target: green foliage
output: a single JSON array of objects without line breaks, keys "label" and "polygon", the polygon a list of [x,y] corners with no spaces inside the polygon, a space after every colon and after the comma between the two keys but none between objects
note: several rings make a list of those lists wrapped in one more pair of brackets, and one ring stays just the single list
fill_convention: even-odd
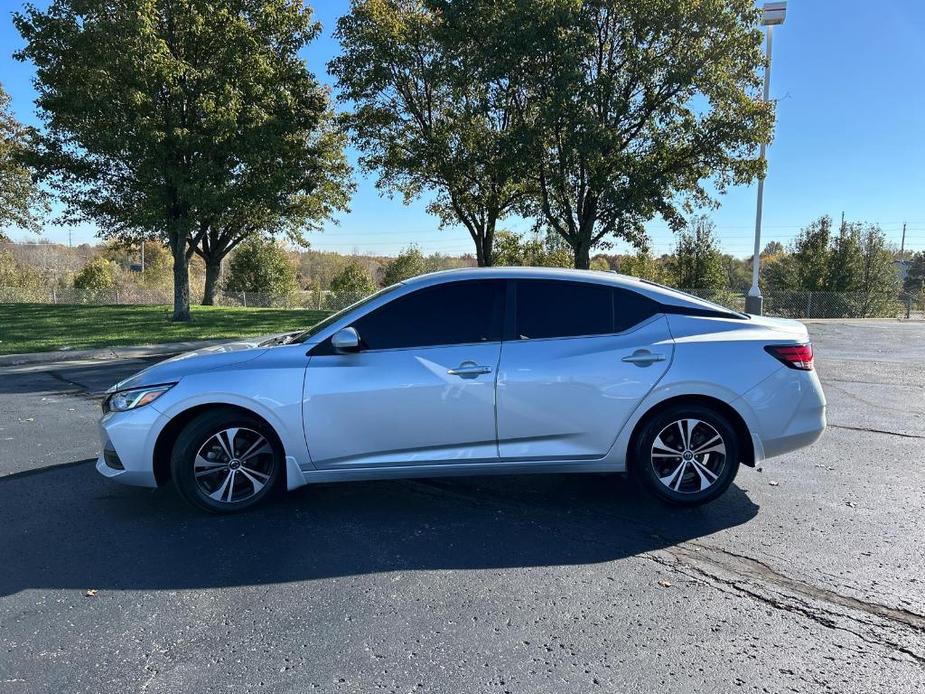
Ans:
[{"label": "green foliage", "polygon": [[864,256],[861,246],[861,231],[858,225],[848,224],[843,224],[838,236],[833,238],[827,261],[829,268],[826,288],[830,291],[851,292],[859,291],[863,280]]},{"label": "green foliage", "polygon": [[169,289],[172,285],[172,258],[167,248],[163,244],[153,241],[145,241],[145,267],[138,279],[142,286],[151,289]]},{"label": "green foliage", "polygon": [[631,256],[627,255],[620,258],[618,269],[620,273],[663,284],[667,284],[670,280],[668,271],[663,262],[653,257],[646,245],[635,254]]},{"label": "green foliage", "polygon": [[332,291],[363,296],[370,294],[376,290],[376,283],[366,268],[358,262],[353,260],[343,267],[331,280],[330,287]]},{"label": "green foliage", "polygon": [[483,33],[503,20],[508,3],[473,1],[353,0],[350,13],[338,20],[336,35],[344,52],[330,63],[330,71],[338,80],[342,100],[357,107],[348,119],[365,169],[379,171],[378,188],[401,195],[407,203],[428,191],[436,194],[428,209],[445,224],[463,224],[475,242],[478,265],[490,264],[496,223],[518,207],[524,194],[524,139],[521,135],[521,95],[510,75],[499,70]]},{"label": "green foliage", "polygon": [[693,219],[679,236],[675,255],[670,262],[674,285],[684,289],[718,290],[727,287],[727,278],[721,253],[717,247],[713,232],[715,225],[706,216],[700,216]]},{"label": "green foliage", "polygon": [[11,99],[0,83],[0,228],[10,226],[34,230],[39,229],[41,216],[47,211],[47,202],[44,195],[33,179],[32,173],[23,161],[32,145],[33,130],[23,127],[14,117],[10,107]]},{"label": "green foliage", "polygon": [[526,238],[508,231],[500,231],[496,234],[493,261],[493,265],[510,266],[560,267],[572,267],[572,255],[567,248],[550,244],[537,236]]},{"label": "green foliage", "polygon": [[786,247],[779,241],[775,240],[767,243],[764,249],[761,253],[761,257],[780,255],[786,252]]},{"label": "green foliage", "polygon": [[728,254],[722,254],[722,266],[726,277],[725,286],[730,289],[736,291],[744,291],[750,288],[752,279],[752,269],[750,259],[744,260]]},{"label": "green foliage", "polygon": [[606,257],[602,256],[597,256],[592,258],[590,262],[589,269],[593,270],[602,271],[609,271],[611,268],[609,263]]},{"label": "green foliage", "polygon": [[862,264],[862,278],[859,289],[862,293],[881,294],[897,292],[900,288],[900,280],[893,262],[893,254],[887,243],[885,235],[879,226],[869,224],[862,227],[860,233]]},{"label": "green foliage", "polygon": [[41,273],[35,268],[18,263],[11,252],[0,248],[0,289],[7,288],[13,288],[29,290],[40,290],[44,285],[44,280]]},{"label": "green foliage", "polygon": [[[588,267],[591,249],[612,237],[643,244],[643,224],[659,214],[675,229],[683,225],[683,211],[712,204],[710,189],[722,193],[731,185],[745,184],[763,173],[764,164],[757,156],[758,145],[771,139],[774,106],[757,98],[763,60],[757,10],[752,0],[728,0],[724,2],[680,2],[676,0],[588,0],[541,0],[518,2],[503,3],[517,8],[516,32],[501,34],[499,45],[485,47],[505,57],[515,52],[517,73],[527,75],[525,110],[538,169],[538,190],[532,209],[575,250],[575,267]],[[510,40],[515,48],[503,50]]]},{"label": "green foliage", "polygon": [[921,251],[914,254],[910,260],[907,273],[904,282],[904,291],[914,294],[921,294],[925,288],[925,251]]},{"label": "green foliage", "polygon": [[817,220],[801,231],[795,242],[792,253],[796,268],[796,280],[798,289],[816,291],[823,291],[827,289],[830,272],[830,251],[832,222],[830,217],[826,216]]},{"label": "green foliage", "polygon": [[383,274],[383,285],[388,286],[411,278],[425,273],[427,270],[425,260],[419,249],[415,246],[411,246],[404,250],[395,258],[386,265]]},{"label": "green foliage", "polygon": [[119,284],[118,267],[114,262],[102,257],[98,257],[93,259],[78,272],[74,278],[74,288],[82,290],[87,290],[93,292],[103,292],[117,288]]},{"label": "green foliage", "polygon": [[45,11],[30,5],[13,19],[27,44],[15,57],[35,63],[38,111],[45,125],[35,163],[64,201],[70,220],[90,219],[112,236],[162,235],[169,242],[175,262],[175,319],[188,319],[189,295],[186,259],[208,234],[213,244],[249,225],[271,230],[319,220],[345,204],[344,180],[346,165],[339,151],[342,137],[332,128],[325,90],[308,71],[299,51],[320,31],[307,6],[287,0],[128,0],[114,4],[100,0],[54,0]]},{"label": "green foliage", "polygon": [[241,243],[231,258],[224,288],[231,292],[258,292],[268,294],[282,302],[288,301],[298,289],[294,265],[290,260],[285,250],[275,243],[253,238]]}]

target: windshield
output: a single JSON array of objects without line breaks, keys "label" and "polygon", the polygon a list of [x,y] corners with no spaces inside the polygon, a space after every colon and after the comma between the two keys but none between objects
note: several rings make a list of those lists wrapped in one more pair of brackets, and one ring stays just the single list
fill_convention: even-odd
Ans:
[{"label": "windshield", "polygon": [[358,301],[322,320],[303,332],[295,336],[289,343],[301,343],[338,321],[351,312],[362,307],[376,299],[392,292],[400,287],[400,284],[394,284]]}]

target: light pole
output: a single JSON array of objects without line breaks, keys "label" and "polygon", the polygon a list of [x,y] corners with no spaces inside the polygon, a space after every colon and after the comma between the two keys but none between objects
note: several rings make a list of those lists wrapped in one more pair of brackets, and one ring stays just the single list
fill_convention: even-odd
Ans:
[{"label": "light pole", "polygon": [[[759,289],[761,228],[763,203],[764,175],[762,174],[758,181],[755,235],[752,275],[752,285],[746,298],[746,312],[755,315],[761,315],[763,310],[763,298]],[[784,23],[786,12],[786,2],[771,2],[764,4],[762,23],[766,28],[767,41],[766,46],[767,63],[765,69],[763,93],[763,98],[766,103],[769,99],[769,94],[772,52],[773,27]],[[766,143],[762,142],[760,146],[760,159],[764,162],[766,153]]]}]

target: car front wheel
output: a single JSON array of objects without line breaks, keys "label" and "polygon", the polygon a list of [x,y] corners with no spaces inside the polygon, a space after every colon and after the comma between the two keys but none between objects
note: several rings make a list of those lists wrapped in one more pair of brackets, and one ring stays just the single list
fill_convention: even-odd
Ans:
[{"label": "car front wheel", "polygon": [[633,477],[649,492],[660,499],[676,505],[693,506],[707,503],[722,494],[732,482],[738,470],[740,447],[737,433],[725,415],[710,407],[697,405],[679,405],[667,409],[650,418],[644,425],[636,439],[630,470]]},{"label": "car front wheel", "polygon": [[222,409],[205,412],[194,419],[182,430],[174,445],[171,460],[171,470],[177,489],[186,500],[204,510],[219,513],[237,512],[253,506],[268,496],[277,485],[282,474],[284,457],[278,439],[265,423],[256,418],[234,410]]}]

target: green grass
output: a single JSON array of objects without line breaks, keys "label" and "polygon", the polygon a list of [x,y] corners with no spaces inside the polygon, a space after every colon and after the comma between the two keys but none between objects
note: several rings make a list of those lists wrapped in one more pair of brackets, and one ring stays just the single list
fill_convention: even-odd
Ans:
[{"label": "green grass", "polygon": [[330,312],[304,309],[274,309],[195,306],[191,308],[193,321],[186,323],[170,323],[170,307],[124,305],[110,306],[24,304],[0,304],[0,354],[6,354],[70,349],[77,350],[99,347],[154,344],[158,343],[257,336],[306,328],[327,316]]}]

